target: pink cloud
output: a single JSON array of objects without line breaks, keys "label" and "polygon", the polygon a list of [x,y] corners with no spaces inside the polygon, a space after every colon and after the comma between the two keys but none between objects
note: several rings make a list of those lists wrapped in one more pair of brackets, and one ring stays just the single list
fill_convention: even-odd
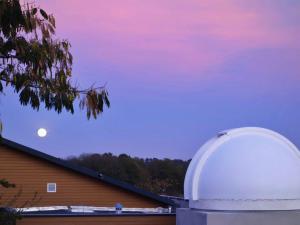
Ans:
[{"label": "pink cloud", "polygon": [[120,67],[141,68],[149,68],[156,67],[168,71],[173,70],[180,73],[191,72],[200,72],[209,68],[217,66],[223,63],[229,58],[234,57],[242,51],[253,48],[295,47],[300,37],[299,28],[294,26],[285,27],[283,23],[285,15],[273,7],[259,7],[262,1],[253,1],[250,7],[238,4],[236,0],[188,0],[184,1],[174,0],[88,0],[84,1],[80,0],[65,1],[61,0],[44,1],[41,5],[53,12],[57,18],[59,35],[70,39],[74,47],[79,47],[86,51],[86,55],[90,55]]}]

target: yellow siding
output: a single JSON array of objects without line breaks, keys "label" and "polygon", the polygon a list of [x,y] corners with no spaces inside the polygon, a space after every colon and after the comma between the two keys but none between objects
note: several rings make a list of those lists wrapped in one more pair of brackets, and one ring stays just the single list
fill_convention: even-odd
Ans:
[{"label": "yellow siding", "polygon": [[128,216],[108,217],[102,216],[104,217],[50,217],[28,218],[24,218],[16,223],[19,225],[42,225],[40,224],[47,225],[176,225],[176,220],[175,216]]},{"label": "yellow siding", "polygon": [[[10,191],[5,191],[4,194],[0,200],[1,204],[8,199],[11,199],[18,191],[22,190],[22,192],[14,206],[20,207],[25,202],[31,199],[36,191],[39,201],[34,201],[34,206],[73,205],[100,206],[113,206],[118,202],[122,203],[125,207],[154,207],[163,206],[163,204],[139,195],[111,185],[96,180],[66,169],[62,167],[52,164],[46,161],[15,150],[9,149],[4,146],[0,146],[0,178],[4,178],[13,183],[17,184],[17,188]],[[47,183],[57,183],[57,193],[47,193]],[[1,193],[5,190],[1,187],[0,192]]]}]

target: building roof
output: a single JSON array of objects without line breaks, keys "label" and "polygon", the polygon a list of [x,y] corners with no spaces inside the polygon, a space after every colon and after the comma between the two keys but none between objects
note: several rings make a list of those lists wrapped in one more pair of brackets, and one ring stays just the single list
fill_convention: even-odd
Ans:
[{"label": "building roof", "polygon": [[51,163],[75,172],[92,178],[105,183],[118,187],[145,197],[162,203],[168,205],[173,206],[177,206],[174,202],[168,199],[147,191],[143,190],[125,182],[121,181],[92,170],[85,167],[79,166],[56,157],[46,154],[42,152],[20,144],[4,138],[0,136],[0,141],[1,145],[6,146],[15,150],[19,151],[40,159],[45,160]]}]

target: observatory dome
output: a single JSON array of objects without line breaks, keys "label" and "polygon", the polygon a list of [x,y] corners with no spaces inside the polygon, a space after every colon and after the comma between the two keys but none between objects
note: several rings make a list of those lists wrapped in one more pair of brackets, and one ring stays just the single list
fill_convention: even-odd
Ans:
[{"label": "observatory dome", "polygon": [[267,129],[252,127],[234,129],[222,132],[204,144],[198,151],[193,158],[188,168],[185,179],[184,188],[184,197],[189,200],[190,208],[209,210],[289,210],[300,209],[300,154],[297,148],[291,142],[281,135],[273,131]]}]

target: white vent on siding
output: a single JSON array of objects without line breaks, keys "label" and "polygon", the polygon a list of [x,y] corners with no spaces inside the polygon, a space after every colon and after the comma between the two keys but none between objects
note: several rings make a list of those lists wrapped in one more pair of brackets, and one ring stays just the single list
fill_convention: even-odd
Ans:
[{"label": "white vent on siding", "polygon": [[47,183],[47,190],[48,194],[49,192],[52,193],[56,192],[56,183]]}]

